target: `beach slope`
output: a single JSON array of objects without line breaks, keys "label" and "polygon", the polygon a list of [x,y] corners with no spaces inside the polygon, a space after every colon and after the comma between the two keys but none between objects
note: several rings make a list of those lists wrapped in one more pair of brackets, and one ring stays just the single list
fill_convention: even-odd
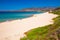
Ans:
[{"label": "beach slope", "polygon": [[7,22],[0,23],[0,40],[19,40],[20,38],[25,36],[24,33],[24,32],[28,32],[26,31],[30,30],[34,28],[41,27],[46,25],[53,24],[52,18],[56,17],[57,15],[52,14],[47,12],[40,14],[36,14],[31,17],[23,19],[19,20],[21,19],[10,21],[5,21]]}]

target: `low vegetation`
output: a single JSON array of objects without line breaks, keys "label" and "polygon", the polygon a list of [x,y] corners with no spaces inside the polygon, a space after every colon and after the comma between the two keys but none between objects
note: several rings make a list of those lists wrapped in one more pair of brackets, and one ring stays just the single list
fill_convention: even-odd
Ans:
[{"label": "low vegetation", "polygon": [[36,28],[28,31],[29,32],[25,32],[26,37],[25,35],[25,37],[20,39],[21,40],[59,40],[60,38],[60,30],[59,32],[60,28],[60,7],[57,8],[52,11],[53,14],[57,14],[58,16],[58,17],[51,19],[54,20],[54,23],[52,24],[41,27]]}]

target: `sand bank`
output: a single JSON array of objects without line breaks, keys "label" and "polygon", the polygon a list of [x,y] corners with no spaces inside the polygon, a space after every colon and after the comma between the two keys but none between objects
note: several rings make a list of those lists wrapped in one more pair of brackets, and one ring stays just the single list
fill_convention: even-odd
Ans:
[{"label": "sand bank", "polygon": [[20,20],[21,19],[18,20],[8,21],[1,23],[0,24],[0,40],[18,40],[22,37],[24,36],[24,32],[26,32],[31,29],[39,27],[46,25],[51,24],[53,23],[52,18],[56,17],[58,15],[50,14],[47,12],[46,12],[42,14],[38,14],[34,15],[31,17]]}]

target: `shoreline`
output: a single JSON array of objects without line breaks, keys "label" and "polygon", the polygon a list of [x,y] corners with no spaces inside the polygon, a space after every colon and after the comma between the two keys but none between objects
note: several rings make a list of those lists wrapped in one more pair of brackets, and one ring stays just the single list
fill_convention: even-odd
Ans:
[{"label": "shoreline", "polygon": [[42,14],[38,14],[34,15],[31,17],[23,19],[19,20],[21,19],[9,21],[1,23],[0,24],[0,40],[6,40],[7,37],[7,40],[19,40],[20,38],[25,36],[24,33],[24,32],[28,32],[27,31],[32,29],[35,28],[43,26],[50,24],[53,24],[52,18],[57,17],[57,15],[48,13],[49,12],[46,12]]},{"label": "shoreline", "polygon": [[[9,22],[17,20],[27,19],[25,18],[21,18],[23,19],[13,19],[4,21],[0,21],[0,23]],[[28,18],[32,17],[36,14],[31,15],[30,17],[26,17]]]}]

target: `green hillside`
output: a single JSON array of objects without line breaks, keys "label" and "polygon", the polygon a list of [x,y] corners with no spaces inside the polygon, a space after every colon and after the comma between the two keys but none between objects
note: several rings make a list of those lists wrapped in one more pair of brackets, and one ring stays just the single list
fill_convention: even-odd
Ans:
[{"label": "green hillside", "polygon": [[55,22],[52,24],[41,27],[37,27],[39,28],[32,29],[25,33],[26,37],[19,39],[22,40],[59,40],[60,36],[60,30],[59,32],[60,29],[60,7],[57,8],[52,11],[53,14],[55,14],[59,15],[58,17],[51,19]]}]

